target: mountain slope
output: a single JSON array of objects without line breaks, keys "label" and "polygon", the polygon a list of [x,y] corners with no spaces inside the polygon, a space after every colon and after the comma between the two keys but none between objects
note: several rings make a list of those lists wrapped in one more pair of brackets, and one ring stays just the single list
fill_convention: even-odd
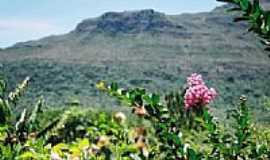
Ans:
[{"label": "mountain slope", "polygon": [[248,94],[252,102],[256,102],[254,98],[261,98],[265,96],[270,96],[269,80],[270,68],[268,55],[263,51],[263,47],[252,33],[246,33],[247,26],[243,23],[232,23],[233,16],[223,12],[229,6],[223,6],[215,9],[211,12],[192,14],[168,15],[152,10],[117,12],[108,12],[97,18],[84,20],[72,31],[64,35],[46,37],[40,40],[18,43],[11,47],[0,51],[0,60],[2,64],[2,71],[14,82],[20,80],[25,76],[29,75],[33,78],[28,97],[34,96],[30,92],[36,95],[43,95],[48,99],[48,103],[61,105],[73,98],[79,99],[84,104],[100,104],[103,99],[95,89],[94,84],[99,80],[118,81],[125,86],[141,86],[158,92],[179,88],[185,81],[184,77],[193,72],[198,72],[203,74],[206,80],[210,81],[209,85],[218,88],[220,95],[216,105],[223,106],[237,99],[241,94]]}]

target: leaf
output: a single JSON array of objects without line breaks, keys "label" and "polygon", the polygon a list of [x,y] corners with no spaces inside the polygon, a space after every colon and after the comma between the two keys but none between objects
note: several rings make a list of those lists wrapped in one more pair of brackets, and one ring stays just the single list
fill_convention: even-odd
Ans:
[{"label": "leaf", "polygon": [[116,83],[112,83],[110,87],[110,90],[114,92],[117,92],[118,88],[118,84]]},{"label": "leaf", "polygon": [[7,101],[0,98],[0,124],[4,125],[4,123],[5,125],[10,118],[11,116],[11,110],[9,105]]},{"label": "leaf", "polygon": [[20,131],[21,127],[22,129],[25,124],[26,120],[26,115],[27,111],[28,110],[24,109],[20,116],[20,119],[16,122],[15,129],[17,132]]},{"label": "leaf", "polygon": [[245,16],[241,17],[234,18],[234,22],[246,21],[249,20],[249,17]]},{"label": "leaf", "polygon": [[21,155],[20,155],[18,159],[20,160],[24,160],[37,159],[37,158],[32,152],[28,151],[29,152],[26,152]]},{"label": "leaf", "polygon": [[189,160],[199,160],[199,158],[197,156],[196,152],[192,149],[188,148],[187,153],[188,151],[188,156]]},{"label": "leaf", "polygon": [[9,93],[8,97],[10,102],[11,102],[16,105],[16,104],[20,97],[22,95],[26,88],[30,80],[30,77],[26,77],[20,84],[18,84],[14,91]]},{"label": "leaf", "polygon": [[246,11],[250,9],[250,2],[247,0],[241,0],[240,2],[240,6],[242,10]]},{"label": "leaf", "polygon": [[261,6],[260,8],[259,0],[254,0],[254,2],[252,8],[252,16],[255,20],[256,21],[259,17],[260,19],[260,17],[262,13]]},{"label": "leaf", "polygon": [[62,157],[64,155],[63,151],[68,151],[69,149],[68,145],[63,143],[60,143],[58,144],[52,148],[52,150],[55,154],[56,153]]},{"label": "leaf", "polygon": [[6,90],[6,84],[4,80],[2,79],[0,79],[0,97],[3,97],[3,95]]},{"label": "leaf", "polygon": [[37,138],[44,136],[45,136],[45,134],[52,130],[56,125],[57,127],[58,122],[59,124],[60,118],[57,118],[51,122],[40,131],[37,133]]},{"label": "leaf", "polygon": [[90,145],[89,140],[85,138],[81,140],[80,140],[78,145],[79,149],[83,150],[84,149],[88,148]]},{"label": "leaf", "polygon": [[42,98],[40,98],[35,106],[34,110],[32,111],[30,116],[27,122],[28,122],[27,124],[29,127],[31,131],[30,131],[31,133],[33,129],[37,129],[36,126],[37,128],[38,118],[39,114],[42,113],[42,107],[44,104],[44,99]]},{"label": "leaf", "polygon": [[242,11],[241,10],[241,8],[236,7],[234,8],[228,9],[227,12]]},{"label": "leaf", "polygon": [[154,106],[158,105],[160,101],[160,96],[156,94],[152,94],[151,97],[152,103],[150,103]]}]

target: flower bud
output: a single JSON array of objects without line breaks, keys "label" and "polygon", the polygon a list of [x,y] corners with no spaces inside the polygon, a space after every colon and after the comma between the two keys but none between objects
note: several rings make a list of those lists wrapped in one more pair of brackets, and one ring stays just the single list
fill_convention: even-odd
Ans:
[{"label": "flower bud", "polygon": [[125,122],[126,121],[126,117],[124,113],[120,112],[117,112],[114,116],[114,120],[119,123],[121,124]]}]

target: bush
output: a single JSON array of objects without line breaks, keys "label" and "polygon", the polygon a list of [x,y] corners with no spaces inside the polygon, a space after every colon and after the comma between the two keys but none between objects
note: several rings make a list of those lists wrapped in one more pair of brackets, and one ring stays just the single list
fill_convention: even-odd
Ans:
[{"label": "bush", "polygon": [[210,103],[215,100],[217,93],[213,88],[208,88],[200,74],[192,74],[187,80],[186,88],[182,91],[176,91],[163,96],[155,93],[150,93],[146,90],[142,88],[124,89],[119,87],[117,83],[113,83],[108,85],[103,81],[97,84],[97,88],[120,100],[124,104],[130,106],[130,111],[138,118],[120,112],[112,113],[98,111],[91,109],[83,109],[78,106],[65,109],[45,110],[44,105],[45,104],[42,98],[38,101],[33,110],[29,113],[25,108],[18,116],[16,113],[16,107],[30,79],[26,78],[22,83],[18,85],[14,92],[6,93],[6,85],[5,81],[1,80],[0,87],[1,94],[0,113],[0,151],[1,159],[6,160],[11,160],[15,159],[22,160],[34,159],[41,160],[54,159],[52,160],[73,159],[80,159],[84,160],[95,159],[129,159],[133,160],[148,159],[177,159],[181,160],[218,159],[270,159],[270,130],[260,125],[254,125],[251,114],[245,95],[241,97],[237,106],[234,110],[230,110],[228,116],[229,120],[227,125],[221,124],[211,111]]},{"label": "bush", "polygon": [[[159,142],[158,151],[157,153],[161,159],[270,159],[269,140],[268,133],[264,133],[265,140],[262,141],[258,140],[258,135],[256,133],[257,128],[253,125],[249,108],[246,104],[247,100],[245,96],[241,97],[237,108],[231,111],[231,116],[234,121],[233,126],[226,131],[220,126],[211,113],[206,105],[214,99],[216,95],[216,91],[213,89],[208,89],[200,75],[194,74],[187,78],[188,88],[181,92],[172,93],[166,96],[164,101],[161,100],[160,96],[154,93],[147,93],[145,89],[138,88],[132,89],[120,89],[116,83],[106,86],[105,82],[100,82],[97,86],[99,89],[107,92],[111,95],[126,103],[133,108],[133,112],[140,117],[145,119],[150,120],[155,130],[155,135]],[[200,135],[195,142],[202,142],[203,149],[198,149],[195,144],[187,144],[183,137],[194,136],[197,131]],[[187,132],[190,135],[182,135]]]}]

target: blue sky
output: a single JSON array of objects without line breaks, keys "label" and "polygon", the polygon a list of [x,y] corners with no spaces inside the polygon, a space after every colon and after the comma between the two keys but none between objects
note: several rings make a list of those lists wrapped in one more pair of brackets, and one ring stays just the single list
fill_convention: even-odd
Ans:
[{"label": "blue sky", "polygon": [[220,4],[213,0],[0,0],[0,47],[7,47],[17,42],[35,39],[54,34],[60,34],[65,33],[73,29],[81,20],[92,17],[96,17],[108,11],[119,11],[130,10],[149,9],[151,8],[169,14],[176,14],[209,11]]}]

